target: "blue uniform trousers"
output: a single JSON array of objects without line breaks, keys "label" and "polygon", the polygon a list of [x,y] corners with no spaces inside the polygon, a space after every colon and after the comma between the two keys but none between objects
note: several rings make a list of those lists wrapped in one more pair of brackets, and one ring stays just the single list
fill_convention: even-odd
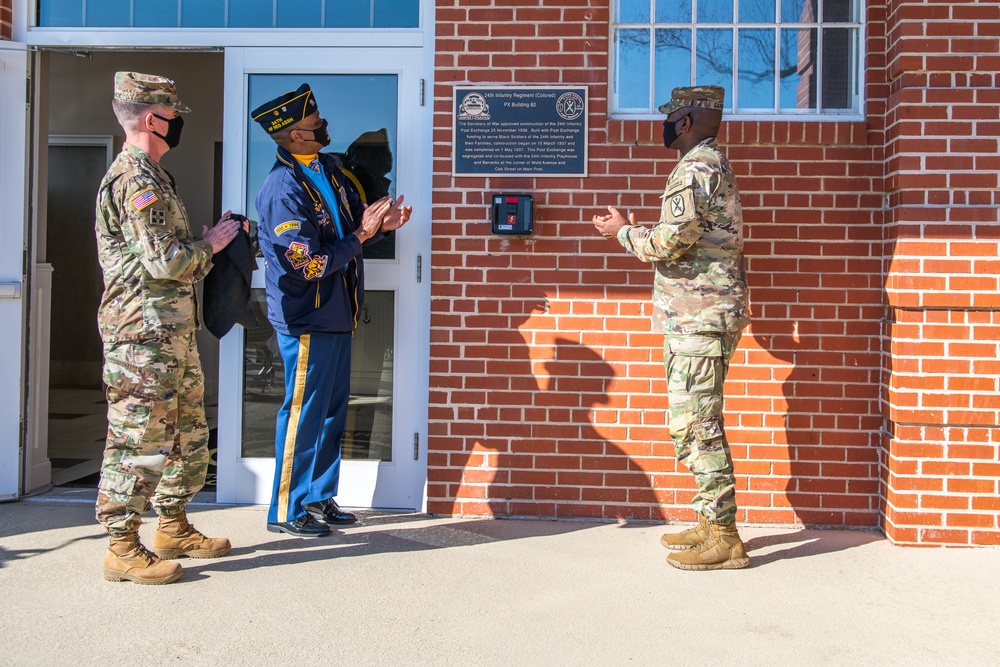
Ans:
[{"label": "blue uniform trousers", "polygon": [[285,398],[277,417],[276,434],[276,460],[273,490],[267,522],[284,522],[300,518],[306,513],[302,505],[331,498],[337,495],[341,460],[342,438],[345,427],[349,396],[352,338],[350,333],[311,333],[296,337],[277,333],[279,348],[284,362]]}]

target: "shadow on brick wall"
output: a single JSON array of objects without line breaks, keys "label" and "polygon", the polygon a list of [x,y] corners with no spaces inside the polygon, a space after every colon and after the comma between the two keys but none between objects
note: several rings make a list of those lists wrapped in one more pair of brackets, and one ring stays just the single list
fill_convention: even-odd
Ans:
[{"label": "shadow on brick wall", "polygon": [[[788,364],[782,386],[784,414],[780,414],[780,400],[774,400],[776,421],[784,427],[774,430],[774,443],[787,445],[787,464],[780,459],[772,462],[774,478],[786,477],[784,493],[776,493],[771,506],[776,510],[789,505],[797,522],[807,526],[876,526],[878,522],[877,497],[877,453],[872,441],[872,426],[856,403],[877,400],[877,385],[872,389],[873,360],[878,352],[822,349],[832,340],[823,321],[801,321],[790,319],[771,319],[755,321],[752,336],[765,351]],[[868,341],[868,336],[858,336],[855,340]]]},{"label": "shadow on brick wall", "polygon": [[[598,352],[562,334],[557,339],[552,331],[536,332],[541,340],[527,341],[519,328],[535,315],[545,316],[549,308],[544,296],[534,295],[529,299],[501,301],[501,310],[520,310],[510,314],[508,327],[489,331],[489,355],[504,349],[503,358],[487,360],[485,415],[494,421],[485,421],[483,436],[466,438],[466,451],[451,455],[451,467],[462,469],[457,484],[449,485],[455,513],[518,517],[609,519],[623,521],[661,518],[649,477],[622,448],[603,437],[594,426],[594,407],[609,404],[608,387],[616,373]],[[465,390],[476,389],[477,378],[467,376],[463,381]]]}]

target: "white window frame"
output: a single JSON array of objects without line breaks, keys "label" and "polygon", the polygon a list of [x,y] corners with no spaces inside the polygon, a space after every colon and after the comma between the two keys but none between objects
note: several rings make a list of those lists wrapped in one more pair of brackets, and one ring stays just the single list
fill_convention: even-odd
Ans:
[{"label": "white window frame", "polygon": [[184,27],[173,28],[151,27],[38,27],[38,0],[13,0],[13,40],[34,46],[57,49],[80,50],[73,47],[82,43],[95,47],[141,49],[169,45],[169,48],[208,49],[243,46],[285,47],[292,43],[298,46],[418,47],[434,43],[433,0],[421,0],[418,12],[419,28],[206,28]]},{"label": "white window frame", "polygon": [[[621,0],[613,0],[610,7],[609,34],[609,66],[608,89],[609,114],[612,119],[627,120],[663,119],[655,107],[668,100],[655,100],[656,63],[655,30],[666,28],[687,29],[691,31],[691,80],[695,81],[697,62],[697,29],[716,28],[733,30],[733,84],[726,101],[726,118],[737,120],[831,120],[858,121],[864,119],[864,68],[866,41],[865,0],[855,0],[857,21],[847,22],[822,22],[824,0],[818,0],[816,23],[780,22],[781,0],[774,0],[776,4],[775,22],[766,23],[739,23],[739,0],[733,0],[733,23],[697,23],[697,0],[672,0],[679,2],[692,2],[692,21],[688,23],[659,23],[655,21],[657,0],[650,0],[650,21],[643,23],[616,22],[617,10]],[[817,53],[822,54],[823,29],[828,28],[847,28],[856,30],[855,61],[852,67],[856,86],[853,109],[822,109],[822,57],[817,57],[816,68],[818,109],[780,109],[780,77],[778,71],[781,65],[781,48],[780,29],[815,28],[817,33]],[[751,111],[732,107],[733,98],[739,100],[739,32],[741,28],[776,29],[775,60],[775,110]],[[645,111],[619,110],[616,83],[618,62],[615,35],[620,28],[635,29],[646,29],[650,31],[649,97],[653,106]]]}]

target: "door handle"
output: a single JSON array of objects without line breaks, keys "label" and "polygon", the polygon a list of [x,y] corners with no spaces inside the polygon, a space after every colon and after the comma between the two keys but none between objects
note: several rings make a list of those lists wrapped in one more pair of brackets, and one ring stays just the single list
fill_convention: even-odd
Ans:
[{"label": "door handle", "polygon": [[21,298],[21,281],[11,281],[9,282],[0,282],[0,298],[18,299]]}]

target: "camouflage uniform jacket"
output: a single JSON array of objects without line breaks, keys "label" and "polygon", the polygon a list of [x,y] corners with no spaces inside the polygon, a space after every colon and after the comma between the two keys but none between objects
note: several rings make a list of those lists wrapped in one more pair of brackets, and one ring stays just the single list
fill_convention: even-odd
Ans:
[{"label": "camouflage uniform jacket", "polygon": [[666,334],[681,334],[739,332],[749,321],[748,291],[743,254],[742,214],[738,190],[730,164],[713,137],[700,143],[685,155],[670,174],[664,194],[659,224],[651,229],[643,226],[624,226],[616,236],[626,250],[641,260],[654,263],[656,273],[653,292],[654,322]]},{"label": "camouflage uniform jacket", "polygon": [[103,270],[105,288],[98,314],[99,329],[105,343],[132,342],[166,338],[191,332],[199,327],[195,283],[206,275],[212,267],[212,249],[210,243],[191,238],[186,210],[176,193],[170,176],[141,149],[126,144],[103,179],[97,196],[96,226],[99,260]]}]

